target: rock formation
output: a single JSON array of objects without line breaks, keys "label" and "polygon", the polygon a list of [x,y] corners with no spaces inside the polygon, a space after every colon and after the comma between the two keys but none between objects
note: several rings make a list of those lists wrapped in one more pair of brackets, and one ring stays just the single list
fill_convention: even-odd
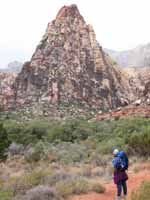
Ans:
[{"label": "rock formation", "polygon": [[7,110],[12,108],[11,105],[13,104],[14,98],[14,92],[12,88],[13,83],[14,84],[16,76],[18,76],[14,73],[4,73],[0,72],[0,111]]},{"label": "rock formation", "polygon": [[[0,111],[17,110],[18,112],[21,107],[20,112],[30,114],[61,117],[70,116],[84,116],[91,111],[94,115],[93,110],[100,110],[100,111],[96,118],[99,119],[116,118],[139,115],[149,117],[149,109],[146,105],[150,105],[150,83],[149,79],[150,75],[150,68],[146,67],[138,67],[120,68],[103,50],[97,41],[94,31],[91,25],[87,25],[75,4],[70,6],[64,6],[59,12],[56,17],[56,19],[49,23],[46,31],[40,43],[37,47],[30,61],[25,63],[21,71],[17,76],[15,73],[0,73]],[[101,110],[109,110],[108,114],[104,115]],[[122,106],[126,106],[126,108],[121,108]],[[112,113],[110,109],[114,109]]]},{"label": "rock formation", "polygon": [[32,57],[31,61],[24,64],[22,71],[18,76],[14,85],[16,107],[20,107],[32,105],[36,103],[46,105],[51,105],[58,107],[62,104],[71,105],[76,104],[88,107],[101,109],[108,108],[110,109],[129,104],[134,99],[132,91],[125,73],[118,67],[112,65],[109,61],[102,48],[98,43],[93,29],[91,25],[87,25],[80,13],[76,5],[69,6],[64,6],[57,15],[55,20],[48,24],[46,32]]},{"label": "rock formation", "polygon": [[148,67],[130,67],[123,69],[125,73],[126,73],[131,87],[133,92],[136,97],[137,101],[136,99],[135,104],[150,104],[150,86],[149,88],[150,83],[149,79],[150,77],[150,68]]}]

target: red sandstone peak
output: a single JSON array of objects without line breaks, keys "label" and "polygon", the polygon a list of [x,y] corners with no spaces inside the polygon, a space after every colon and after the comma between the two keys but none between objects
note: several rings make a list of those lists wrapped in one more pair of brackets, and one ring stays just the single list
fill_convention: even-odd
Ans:
[{"label": "red sandstone peak", "polygon": [[63,6],[59,11],[56,17],[56,19],[59,19],[63,17],[72,16],[73,17],[81,15],[80,14],[79,10],[78,9],[77,5],[73,4],[69,6]]},{"label": "red sandstone peak", "polygon": [[[85,105],[83,106],[97,109],[102,108],[115,108],[124,105],[129,104],[132,98],[132,95],[128,80],[122,74],[121,70],[117,67],[115,68],[108,59],[96,39],[96,36],[92,27],[86,24],[85,20],[81,15],[76,5],[69,6],[63,6],[58,13],[55,20],[50,23],[46,32],[32,57],[30,62],[25,64],[21,72],[17,78],[14,85],[15,97],[14,104],[17,108],[20,107],[28,106],[39,104],[44,108],[45,106],[49,107],[58,108],[63,104],[68,105]],[[51,115],[50,109],[49,111],[50,115]]]}]

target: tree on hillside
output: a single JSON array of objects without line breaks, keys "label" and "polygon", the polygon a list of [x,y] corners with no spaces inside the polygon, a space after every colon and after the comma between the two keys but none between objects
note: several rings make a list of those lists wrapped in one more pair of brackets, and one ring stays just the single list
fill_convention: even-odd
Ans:
[{"label": "tree on hillside", "polygon": [[1,160],[6,158],[5,151],[7,147],[8,149],[9,143],[8,136],[6,130],[3,125],[4,124],[0,123],[0,160]]}]

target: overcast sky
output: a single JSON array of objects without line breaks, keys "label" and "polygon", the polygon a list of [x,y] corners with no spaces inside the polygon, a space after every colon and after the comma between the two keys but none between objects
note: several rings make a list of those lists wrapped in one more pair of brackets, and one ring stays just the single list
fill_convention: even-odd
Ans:
[{"label": "overcast sky", "polygon": [[9,62],[16,60],[22,61],[29,60],[46,29],[48,22],[54,19],[59,9],[64,5],[68,5],[73,3],[78,5],[79,10],[85,19],[87,23],[92,24],[96,33],[97,39],[103,47],[118,50],[124,50],[133,48],[140,44],[142,44],[150,42],[150,0],[0,0],[0,66],[4,66]]}]

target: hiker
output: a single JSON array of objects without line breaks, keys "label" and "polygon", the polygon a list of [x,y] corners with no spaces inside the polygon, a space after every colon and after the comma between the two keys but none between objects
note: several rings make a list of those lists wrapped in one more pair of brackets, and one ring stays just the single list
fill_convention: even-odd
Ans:
[{"label": "hiker", "polygon": [[115,199],[116,200],[120,200],[121,198],[122,189],[123,189],[124,199],[126,199],[127,193],[127,186],[126,182],[128,178],[126,171],[128,168],[128,160],[127,155],[122,151],[117,150],[119,149],[115,149],[113,152],[114,158],[112,162],[114,169],[114,182],[117,186],[117,195]]}]

